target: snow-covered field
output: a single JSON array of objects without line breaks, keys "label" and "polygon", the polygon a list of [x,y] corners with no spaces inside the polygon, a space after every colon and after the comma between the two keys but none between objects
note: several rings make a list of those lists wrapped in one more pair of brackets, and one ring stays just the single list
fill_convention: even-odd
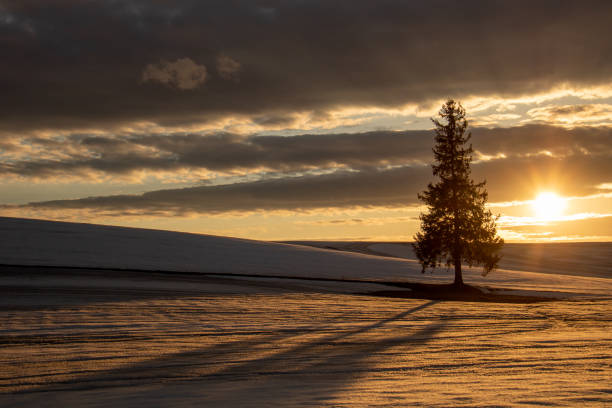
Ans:
[{"label": "snow-covered field", "polygon": [[[380,281],[452,282],[452,274],[443,270],[422,275],[420,265],[412,259],[388,258],[358,253],[317,248],[305,246],[164,231],[10,218],[0,217],[0,234],[3,243],[0,247],[0,264],[87,267],[186,272],[238,274],[268,276]],[[486,277],[482,277],[479,268],[466,268],[465,281],[472,284],[517,290],[527,293],[557,297],[589,295],[610,296],[612,292],[612,279],[539,273],[511,270],[498,270]],[[369,248],[383,253],[391,249],[374,244]],[[589,270],[589,264],[585,261],[584,268]]]},{"label": "snow-covered field", "polygon": [[[236,406],[332,406],[337,407],[382,406],[612,406],[612,279],[568,276],[517,271],[499,271],[484,279],[476,271],[467,273],[466,281],[570,299],[540,303],[518,304],[394,299],[355,294],[386,287],[380,284],[256,277],[262,275],[371,280],[400,280],[449,281],[450,274],[422,275],[414,261],[295,246],[178,233],[0,218],[0,264],[69,266],[81,268],[2,266],[0,277],[0,406],[20,407],[119,406],[217,407]],[[130,271],[125,269],[176,271],[172,273]],[[211,273],[231,273],[251,276],[215,275]]]}]

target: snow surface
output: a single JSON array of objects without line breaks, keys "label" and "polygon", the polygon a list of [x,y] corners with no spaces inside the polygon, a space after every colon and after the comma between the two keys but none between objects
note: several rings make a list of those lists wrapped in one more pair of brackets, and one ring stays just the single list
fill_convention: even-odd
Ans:
[{"label": "snow surface", "polygon": [[[565,275],[612,278],[612,242],[557,242],[555,243],[506,243],[501,250],[502,258],[499,265],[501,269]],[[417,260],[410,243],[394,242],[340,241],[294,241],[289,243],[368,254]]]},{"label": "snow surface", "polygon": [[[265,276],[360,280],[429,282],[452,282],[451,273],[446,271],[422,274],[420,266],[415,260],[390,258],[295,245],[166,231],[0,217],[0,235],[3,243],[0,247],[0,264],[19,265],[35,265],[187,272],[243,274]],[[524,291],[552,297],[584,295],[612,296],[612,279],[574,276],[565,276],[518,271],[498,270],[483,278],[478,268],[466,268],[464,280],[472,284]],[[382,252],[393,250],[378,244],[371,249]]]},{"label": "snow surface", "polygon": [[[451,274],[422,275],[413,261],[296,246],[171,232],[0,218],[0,264],[76,266],[83,268],[0,266],[0,407],[328,407],[415,406],[438,407],[612,406],[612,301],[609,280],[500,270],[486,279],[469,270],[465,279],[532,294],[549,291],[555,298],[568,292],[588,294],[568,300],[530,304],[516,304],[395,299],[351,294],[378,284],[217,275],[209,272],[243,273],[251,275],[306,276],[361,279],[448,281]],[[201,272],[201,274],[157,273],[153,270]],[[90,269],[86,267],[123,268],[123,270]]]},{"label": "snow surface", "polygon": [[183,283],[186,293],[177,292],[176,286],[164,293],[145,290],[109,291],[51,286],[37,291],[16,287],[0,296],[2,326],[0,354],[0,407],[326,407],[415,406],[438,407],[610,406],[612,402],[611,368],[612,364],[612,318],[609,301],[566,301],[525,305],[394,299],[338,294],[288,292],[253,286],[244,281],[236,281],[245,288],[244,293],[196,293],[191,284]]}]

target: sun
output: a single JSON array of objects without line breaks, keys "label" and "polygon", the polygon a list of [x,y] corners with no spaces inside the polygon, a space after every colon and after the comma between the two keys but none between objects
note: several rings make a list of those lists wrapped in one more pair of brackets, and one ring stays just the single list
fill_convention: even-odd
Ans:
[{"label": "sun", "polygon": [[541,192],[532,203],[535,214],[538,218],[542,218],[547,219],[554,218],[562,215],[566,205],[565,199],[552,192]]}]

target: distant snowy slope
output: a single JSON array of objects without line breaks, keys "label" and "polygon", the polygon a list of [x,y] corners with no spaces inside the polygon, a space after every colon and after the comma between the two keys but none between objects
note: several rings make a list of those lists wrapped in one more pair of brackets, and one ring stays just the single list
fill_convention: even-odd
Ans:
[{"label": "distant snowy slope", "polygon": [[[505,244],[502,250],[502,259],[500,263],[500,268],[514,270],[539,272],[553,274],[560,274],[612,278],[612,242],[574,242],[564,243],[533,243],[525,244],[509,243]],[[367,246],[368,250],[373,253],[408,259],[416,259],[412,248],[409,244],[397,243],[374,243]]]},{"label": "distant snowy slope", "polygon": [[[557,242],[553,243],[506,243],[501,250],[502,257],[499,267],[502,269],[543,273],[608,278],[612,278],[612,242]],[[392,242],[381,242],[347,241],[343,242],[335,241],[294,241],[289,243],[375,255],[387,256],[415,260],[417,260],[410,243]]]},{"label": "distant snowy slope", "polygon": [[[452,282],[451,272],[437,271],[433,274],[422,274],[418,263],[414,260],[398,259],[295,245],[166,231],[0,217],[0,264],[90,267],[184,272],[223,273],[340,279],[437,282]],[[587,293],[612,296],[612,279],[562,276],[518,271],[499,270],[483,278],[478,269],[466,268],[464,279],[468,283],[513,289],[543,292]]]},{"label": "distant snowy slope", "polygon": [[0,264],[92,267],[192,272],[229,273],[345,279],[401,279],[411,275],[420,275],[418,264],[412,261],[383,259],[372,256],[344,253],[301,246],[187,233],[96,225],[0,217],[0,234],[2,241],[0,248]]}]

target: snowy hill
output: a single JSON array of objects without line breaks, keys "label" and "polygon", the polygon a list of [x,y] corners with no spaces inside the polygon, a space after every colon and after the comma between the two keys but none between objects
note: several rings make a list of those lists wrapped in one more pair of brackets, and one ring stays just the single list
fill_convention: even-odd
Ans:
[{"label": "snowy hill", "polygon": [[[505,243],[501,251],[502,257],[499,266],[502,269],[577,276],[612,278],[612,242],[556,242],[554,243]],[[410,243],[394,242],[344,241],[290,241],[286,243],[367,254],[417,260]]]},{"label": "snowy hill", "polygon": [[[418,263],[413,260],[390,258],[295,245],[166,231],[0,217],[0,264],[15,265],[61,266],[187,272],[241,274],[266,276],[395,281],[450,282],[452,277],[450,272],[438,271],[434,274],[422,274]],[[483,278],[479,270],[467,268],[464,279],[468,283],[544,293],[549,291],[551,296],[558,292],[612,295],[612,279],[583,277],[573,277],[518,271],[499,270]]]},{"label": "snowy hill", "polygon": [[225,273],[343,279],[401,279],[418,271],[418,265],[412,261],[381,259],[377,257],[355,254],[348,254],[308,247],[232,238],[157,230],[10,218],[0,218],[0,234],[3,243],[0,249],[0,264],[66,266],[188,272]]}]

